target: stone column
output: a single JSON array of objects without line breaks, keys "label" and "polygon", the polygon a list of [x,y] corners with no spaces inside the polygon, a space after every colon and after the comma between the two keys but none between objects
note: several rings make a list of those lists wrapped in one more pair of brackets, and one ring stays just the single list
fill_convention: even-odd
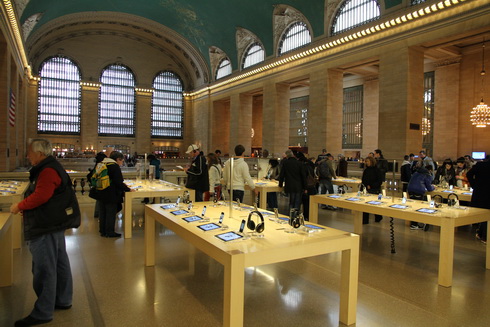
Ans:
[{"label": "stone column", "polygon": [[131,147],[130,153],[136,152],[139,154],[150,153],[152,152],[151,145],[151,106],[152,94],[145,92],[136,92],[136,113],[135,120],[136,118],[135,131],[135,145]]},{"label": "stone column", "polygon": [[229,148],[230,154],[234,154],[234,147],[239,144],[242,144],[245,148],[245,155],[249,157],[251,149],[251,139],[252,117],[252,112],[253,96],[246,94],[233,94],[230,98],[230,141]]},{"label": "stone column", "polygon": [[366,78],[363,85],[363,119],[362,123],[363,133],[363,141],[361,155],[362,157],[366,157],[369,152],[373,152],[378,146],[379,115],[379,80],[377,76],[376,77]]},{"label": "stone column", "polygon": [[416,153],[421,149],[422,141],[421,124],[424,104],[423,91],[424,65],[424,56],[422,51],[416,47],[402,48],[394,46],[380,55],[380,72],[379,76],[380,82],[378,140],[378,146],[383,152],[386,159],[399,159],[411,152]]},{"label": "stone column", "polygon": [[460,77],[460,57],[449,60],[445,60],[436,63],[435,76],[435,100],[433,132],[433,154],[436,160],[443,160],[446,158],[456,159],[458,155],[457,138],[454,131],[458,131],[459,91]]},{"label": "stone column", "polygon": [[210,149],[213,153],[216,149],[220,149],[222,151],[222,155],[228,154],[232,154],[234,152],[230,152],[230,100],[220,100],[218,101],[214,101],[213,104],[211,129],[212,137],[212,148]]},{"label": "stone column", "polygon": [[98,111],[99,91],[99,87],[95,86],[82,86],[81,103],[82,106],[81,111],[81,124],[80,145],[82,150],[87,148],[95,150],[96,153],[102,151],[103,144],[99,143],[98,138]]},{"label": "stone column", "polygon": [[288,84],[278,83],[269,83],[264,86],[264,90],[262,136],[262,147],[269,150],[269,153],[275,156],[280,156],[288,149],[289,143],[289,130],[290,88]]}]

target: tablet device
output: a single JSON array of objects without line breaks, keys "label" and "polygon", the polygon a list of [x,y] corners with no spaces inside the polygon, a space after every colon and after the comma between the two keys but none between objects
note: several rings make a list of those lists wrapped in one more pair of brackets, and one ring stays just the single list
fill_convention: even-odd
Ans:
[{"label": "tablet device", "polygon": [[308,228],[315,229],[325,229],[325,228],[320,226],[308,224],[303,225]]},{"label": "tablet device", "polygon": [[330,195],[327,197],[332,198],[339,198],[342,196],[338,195]]},{"label": "tablet device", "polygon": [[210,231],[212,230],[221,228],[221,226],[217,224],[213,223],[207,223],[209,224],[198,225],[197,227],[204,231]]},{"label": "tablet device", "polygon": [[289,221],[289,218],[285,217],[276,217],[280,220],[287,221]]},{"label": "tablet device", "polygon": [[422,208],[415,210],[419,212],[432,214],[438,211],[435,209]]},{"label": "tablet device", "polygon": [[215,235],[217,238],[225,242],[227,242],[243,238],[243,235],[241,235],[235,232],[230,231],[225,233]]},{"label": "tablet device", "polygon": [[345,200],[350,201],[360,201],[360,198],[354,197],[350,197],[352,198],[348,198]]},{"label": "tablet device", "polygon": [[389,206],[392,208],[401,209],[405,209],[409,207],[406,205],[394,204]]},{"label": "tablet device", "polygon": [[470,192],[464,192],[461,194],[466,195],[472,195],[472,193]]},{"label": "tablet device", "polygon": [[193,216],[189,217],[186,217],[182,218],[184,221],[189,222],[193,222],[197,221],[202,220],[202,218],[198,216]]},{"label": "tablet device", "polygon": [[168,204],[166,205],[162,205],[161,208],[164,209],[171,209],[176,207],[176,204]]},{"label": "tablet device", "polygon": [[373,205],[379,205],[383,203],[380,201],[369,201],[365,203]]},{"label": "tablet device", "polygon": [[264,216],[270,215],[274,215],[274,213],[262,211],[259,212]]},{"label": "tablet device", "polygon": [[170,212],[174,215],[181,215],[189,213],[187,210],[174,210],[176,211],[172,211]]},{"label": "tablet device", "polygon": [[453,193],[453,191],[449,190],[444,190],[441,192],[448,193]]}]

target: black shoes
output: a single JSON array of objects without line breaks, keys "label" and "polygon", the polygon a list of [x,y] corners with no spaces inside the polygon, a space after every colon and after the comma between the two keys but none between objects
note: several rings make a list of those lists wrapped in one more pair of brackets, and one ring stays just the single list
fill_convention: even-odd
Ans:
[{"label": "black shoes", "polygon": [[110,238],[117,238],[122,236],[120,235],[122,234],[118,233],[113,232],[113,233],[106,234],[105,237]]},{"label": "black shoes", "polygon": [[73,306],[71,305],[65,305],[67,306],[59,305],[55,305],[55,309],[60,310],[67,310],[71,308]]},{"label": "black shoes", "polygon": [[31,326],[43,324],[50,322],[52,319],[45,320],[32,317],[30,315],[26,317],[17,321],[16,321],[14,326],[19,327],[27,326]]}]

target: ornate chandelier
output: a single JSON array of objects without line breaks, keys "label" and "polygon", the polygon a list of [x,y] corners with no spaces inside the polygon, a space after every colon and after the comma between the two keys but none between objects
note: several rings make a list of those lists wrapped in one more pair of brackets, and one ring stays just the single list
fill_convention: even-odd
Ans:
[{"label": "ornate chandelier", "polygon": [[482,69],[480,73],[481,77],[481,99],[480,104],[473,108],[470,116],[470,120],[474,126],[479,127],[485,127],[490,124],[490,108],[485,104],[483,99],[484,81],[485,72],[484,63],[485,44],[483,41],[482,50]]}]

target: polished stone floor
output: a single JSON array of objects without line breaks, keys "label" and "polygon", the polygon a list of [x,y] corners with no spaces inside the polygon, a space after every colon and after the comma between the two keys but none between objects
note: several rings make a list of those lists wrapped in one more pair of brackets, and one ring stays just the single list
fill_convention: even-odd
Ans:
[{"label": "polished stone floor", "polygon": [[[222,325],[223,303],[223,266],[199,251],[195,251],[183,240],[171,232],[160,227],[157,231],[160,236],[155,267],[145,268],[143,253],[143,205],[138,201],[133,202],[135,209],[133,239],[109,239],[98,236],[97,220],[93,218],[93,202],[85,196],[80,199],[83,212],[82,225],[78,230],[67,232],[66,240],[74,278],[74,298],[72,310],[56,311],[53,321],[45,326],[118,326],[213,327]],[[362,237],[357,315],[357,326],[490,326],[490,271],[485,269],[485,246],[475,239],[471,226],[457,229],[453,287],[445,288],[437,285],[439,229],[434,227],[429,231],[412,231],[401,221],[395,221],[396,254],[391,254],[388,218],[377,224],[371,216],[371,224],[365,226],[365,233]],[[244,326],[339,326],[339,253],[246,269]],[[32,289],[30,253],[25,245],[21,250],[16,250],[14,257],[14,286],[0,288],[0,326],[13,326],[14,321],[29,314],[36,296]],[[346,210],[321,210],[319,219],[321,224],[348,231],[353,230],[351,213]],[[284,211],[286,199],[280,196],[280,205]],[[195,260],[188,255],[195,252]],[[118,220],[120,230],[122,221]]]}]

